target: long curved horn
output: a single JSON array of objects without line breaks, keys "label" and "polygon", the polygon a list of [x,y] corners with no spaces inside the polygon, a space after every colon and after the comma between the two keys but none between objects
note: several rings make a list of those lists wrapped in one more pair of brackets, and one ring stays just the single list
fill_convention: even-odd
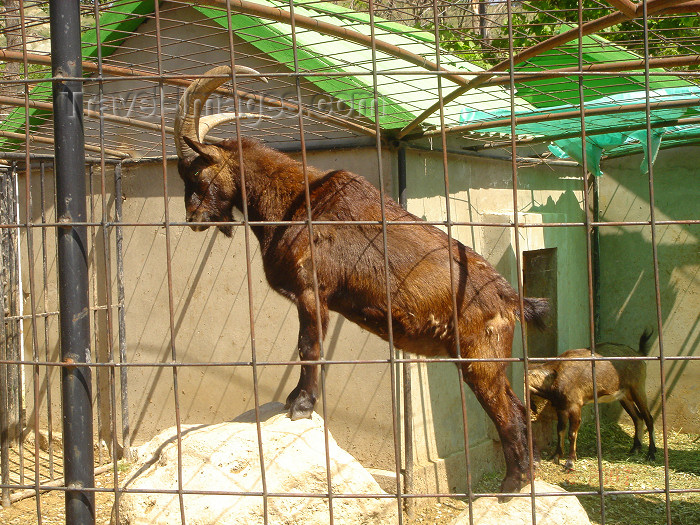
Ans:
[{"label": "long curved horn", "polygon": [[214,128],[220,125],[231,121],[235,121],[237,117],[239,120],[249,119],[260,120],[269,119],[269,115],[263,115],[244,113],[240,113],[237,115],[231,112],[217,114],[204,116],[200,117],[198,129],[199,142],[203,142],[210,131]]},{"label": "long curved horn", "polygon": [[[213,68],[206,72],[204,76],[190,84],[181,98],[174,124],[176,150],[179,158],[185,160],[196,156],[195,152],[185,143],[184,136],[194,141],[200,142],[200,135],[199,131],[201,110],[212,92],[228,80],[231,75],[232,71],[230,66],[226,65]],[[235,66],[236,73],[252,74],[257,75],[264,79],[258,71],[244,66]],[[208,125],[207,131],[214,126]]]}]

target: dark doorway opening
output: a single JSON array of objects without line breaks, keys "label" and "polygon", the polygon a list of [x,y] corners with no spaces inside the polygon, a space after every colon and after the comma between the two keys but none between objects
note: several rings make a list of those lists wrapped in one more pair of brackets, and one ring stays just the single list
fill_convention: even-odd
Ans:
[{"label": "dark doorway opening", "polygon": [[547,329],[543,331],[528,327],[527,334],[528,357],[551,357],[557,355],[558,328],[557,323],[557,248],[547,248],[538,250],[524,251],[523,256],[523,274],[524,292],[526,297],[546,297],[550,303],[550,311],[547,321]]}]

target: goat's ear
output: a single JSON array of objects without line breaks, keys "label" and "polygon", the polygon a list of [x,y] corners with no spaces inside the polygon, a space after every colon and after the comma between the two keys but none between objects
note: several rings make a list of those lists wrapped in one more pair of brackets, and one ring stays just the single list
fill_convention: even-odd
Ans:
[{"label": "goat's ear", "polygon": [[187,145],[198,154],[207,160],[212,163],[216,163],[222,161],[221,151],[219,147],[215,145],[201,143],[193,140],[185,136],[183,138]]}]

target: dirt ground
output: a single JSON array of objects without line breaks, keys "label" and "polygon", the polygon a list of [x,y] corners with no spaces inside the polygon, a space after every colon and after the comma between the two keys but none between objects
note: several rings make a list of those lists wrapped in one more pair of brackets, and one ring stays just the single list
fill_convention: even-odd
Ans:
[{"label": "dirt ground", "polygon": [[[627,453],[632,441],[632,427],[623,425],[608,424],[601,426],[603,458],[602,462],[603,484],[605,490],[636,490],[665,489],[664,455],[661,446],[654,462],[646,462],[643,454],[631,456]],[[700,436],[676,433],[668,435],[669,481],[670,494],[668,504],[673,525],[697,525],[700,521]],[[594,491],[599,489],[598,463],[593,425],[587,425],[580,430],[578,447],[579,457],[574,471],[565,471],[562,467],[543,458],[537,477],[571,491]],[[657,525],[666,523],[666,494],[607,495],[603,501],[606,525]],[[56,490],[13,503],[10,508],[0,508],[0,523],[4,525],[51,524],[65,524],[64,492]],[[441,501],[432,501],[404,519],[405,525],[448,524],[467,508],[466,500],[458,498],[446,498]],[[115,485],[115,470],[108,466],[109,470],[96,476],[96,524],[104,525],[110,524],[114,495],[109,489]],[[25,475],[22,484],[31,485],[34,481],[34,442],[29,440],[25,442],[23,465]],[[602,524],[600,495],[579,497],[593,524]],[[486,476],[474,486],[474,492],[496,492],[500,481],[500,476]],[[42,450],[40,462],[41,483],[50,481],[50,464],[47,450]],[[60,447],[53,447],[53,479],[62,477]],[[16,450],[11,458],[13,477],[10,484],[20,484],[19,456]],[[124,465],[118,465],[119,483],[123,481],[126,470]],[[661,436],[657,436],[657,444],[662,445]]]},{"label": "dirt ground", "polygon": [[[0,510],[0,522],[4,525],[27,525],[37,523],[47,524],[65,524],[65,499],[63,491],[53,491],[42,494],[39,498],[28,498],[12,504],[10,508]],[[97,492],[95,497],[96,501],[96,525],[108,525],[110,522],[114,496],[112,492]],[[113,472],[107,472],[96,477],[96,488],[113,486]],[[36,517],[41,514],[41,523]]]},{"label": "dirt ground", "polygon": [[[0,507],[0,524],[5,525],[27,525],[35,523],[48,524],[63,524],[65,520],[65,501],[64,492],[59,490],[42,492],[38,498],[33,496],[14,502],[7,508]],[[24,441],[23,452],[21,459],[18,448],[10,449],[10,485],[32,486],[35,482],[35,449],[33,436],[31,435]],[[55,482],[60,484],[63,476],[63,465],[62,448],[60,442],[54,442],[50,447],[47,439],[42,436],[40,440],[39,461],[39,482],[43,485]],[[95,454],[97,472],[107,470],[95,477],[95,489],[114,487],[114,475],[106,450]],[[96,492],[96,524],[110,524],[111,511],[114,500],[113,492]],[[27,490],[10,490],[11,497]]]}]

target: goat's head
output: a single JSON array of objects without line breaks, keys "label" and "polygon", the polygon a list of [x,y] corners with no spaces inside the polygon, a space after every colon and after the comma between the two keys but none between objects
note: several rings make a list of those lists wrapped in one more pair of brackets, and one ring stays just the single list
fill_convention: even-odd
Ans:
[{"label": "goat's head", "polygon": [[[205,75],[188,86],[180,101],[174,125],[176,146],[178,157],[178,171],[185,184],[185,197],[186,219],[190,223],[213,222],[227,222],[232,220],[232,209],[240,187],[237,149],[215,144],[207,144],[203,142],[208,132],[216,126],[233,120],[252,117],[247,114],[224,113],[200,117],[201,111],[210,95],[231,76],[232,71],[229,66],[220,66],[207,71]],[[235,66],[236,73],[254,74],[265,80],[256,70],[241,66]],[[218,228],[229,237],[232,231],[231,225],[223,225]],[[209,225],[191,224],[192,230],[201,231],[207,229]]]}]

